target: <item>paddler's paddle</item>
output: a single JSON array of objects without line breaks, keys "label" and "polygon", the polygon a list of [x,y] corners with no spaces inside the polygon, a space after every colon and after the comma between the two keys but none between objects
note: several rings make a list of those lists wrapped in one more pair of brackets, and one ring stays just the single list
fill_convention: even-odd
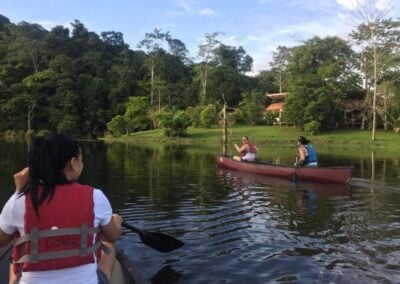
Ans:
[{"label": "paddler's paddle", "polygon": [[11,243],[10,245],[9,243],[8,247],[4,247],[4,251],[3,252],[0,256],[0,263],[7,254],[8,256],[8,254],[10,251],[12,247]]},{"label": "paddler's paddle", "polygon": [[298,158],[296,155],[295,159],[294,170],[292,180],[293,183],[296,183],[297,181],[297,177],[296,173],[297,167]]},{"label": "paddler's paddle", "polygon": [[122,226],[138,234],[142,242],[146,245],[158,251],[163,252],[169,252],[179,248],[185,244],[183,242],[177,239],[165,234],[156,232],[151,232],[139,229],[128,223],[123,220]]}]

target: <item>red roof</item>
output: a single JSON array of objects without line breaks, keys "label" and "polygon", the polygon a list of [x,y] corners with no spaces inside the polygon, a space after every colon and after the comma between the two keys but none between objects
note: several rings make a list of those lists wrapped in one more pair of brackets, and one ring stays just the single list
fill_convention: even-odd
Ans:
[{"label": "red roof", "polygon": [[284,103],[273,103],[269,105],[266,110],[269,111],[278,110],[282,110],[284,105]]}]

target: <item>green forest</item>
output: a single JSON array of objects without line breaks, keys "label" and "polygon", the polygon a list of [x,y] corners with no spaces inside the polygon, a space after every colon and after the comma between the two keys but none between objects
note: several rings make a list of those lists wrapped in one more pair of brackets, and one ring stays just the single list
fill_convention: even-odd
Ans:
[{"label": "green forest", "polygon": [[4,15],[0,15],[0,129],[4,135],[47,132],[61,132],[78,137],[95,139],[108,133],[117,136],[128,133],[164,127],[167,136],[183,136],[188,126],[209,127],[218,123],[221,118],[221,109],[225,103],[229,108],[228,121],[232,124],[255,125],[271,125],[277,114],[266,111],[266,106],[274,101],[265,95],[269,93],[287,92],[283,117],[284,121],[310,133],[320,132],[339,127],[345,127],[346,114],[345,107],[357,101],[356,120],[360,122],[357,127],[373,131],[377,128],[399,131],[400,123],[400,20],[377,18],[362,23],[354,29],[347,40],[338,37],[310,38],[293,47],[279,46],[273,55],[269,70],[265,70],[254,76],[248,75],[252,68],[253,59],[242,46],[229,46],[220,41],[221,32],[205,33],[203,42],[198,47],[198,53],[190,55],[184,43],[166,31],[158,29],[148,32],[136,46],[125,44],[123,33],[116,31],[105,31],[98,34],[89,30],[78,19],[71,23],[71,30],[62,26],[57,26],[48,31],[38,24],[25,22],[13,23]]}]

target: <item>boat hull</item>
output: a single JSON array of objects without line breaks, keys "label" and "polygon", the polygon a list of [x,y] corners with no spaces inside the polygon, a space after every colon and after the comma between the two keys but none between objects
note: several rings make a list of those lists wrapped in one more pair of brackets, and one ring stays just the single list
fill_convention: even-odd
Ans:
[{"label": "boat hull", "polygon": [[[125,253],[118,247],[116,247],[116,256],[117,260],[115,264],[110,284],[144,284],[150,283],[129,259]],[[9,260],[11,251],[10,249],[2,259],[0,263],[0,283],[8,283],[9,275]],[[8,247],[0,249],[0,256],[9,248]]]},{"label": "boat hull", "polygon": [[113,284],[126,284],[130,283],[141,284],[149,284],[150,282],[146,279],[138,268],[137,268],[123,251],[122,249],[117,246],[116,249],[116,258],[117,260],[115,264],[112,276],[110,283]]},{"label": "boat hull", "polygon": [[334,183],[347,184],[351,181],[353,167],[298,167],[267,163],[249,162],[243,162],[237,161],[229,157],[221,155],[216,155],[217,166],[238,170],[241,171],[254,173],[274,177],[278,177],[298,181],[308,181],[322,183]]}]

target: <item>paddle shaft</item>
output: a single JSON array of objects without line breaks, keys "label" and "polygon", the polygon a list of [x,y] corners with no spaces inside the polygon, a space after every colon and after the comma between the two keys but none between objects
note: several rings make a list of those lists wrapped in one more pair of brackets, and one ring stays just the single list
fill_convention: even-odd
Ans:
[{"label": "paddle shaft", "polygon": [[1,262],[3,258],[7,255],[12,248],[12,244],[9,244],[7,248],[5,248],[5,249],[2,254],[1,256],[0,254],[0,262]]},{"label": "paddle shaft", "polygon": [[141,230],[134,226],[124,221],[123,220],[121,225],[126,228],[129,229],[134,232],[140,234],[141,232]]}]

